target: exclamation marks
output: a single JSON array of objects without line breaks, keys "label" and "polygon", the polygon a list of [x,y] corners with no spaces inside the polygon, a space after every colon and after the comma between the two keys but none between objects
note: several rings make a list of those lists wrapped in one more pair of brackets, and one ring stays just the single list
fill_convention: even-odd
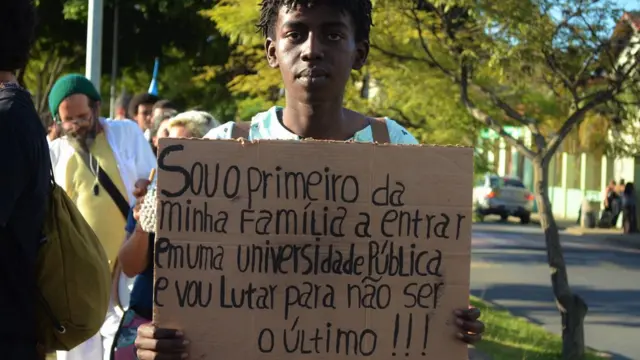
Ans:
[{"label": "exclamation marks", "polygon": [[[409,318],[407,323],[406,332],[406,337],[405,346],[406,348],[405,357],[409,357],[412,340],[413,332],[413,314],[409,314]],[[396,314],[395,319],[394,325],[393,340],[393,349],[392,356],[397,356],[396,350],[398,345],[398,341],[400,336],[400,314]],[[422,349],[422,356],[426,356],[426,350],[428,341],[429,325],[430,320],[428,314],[426,314],[425,317],[423,338]]]},{"label": "exclamation marks", "polygon": [[422,355],[425,356],[426,356],[426,350],[428,338],[429,328],[429,324],[430,320],[429,318],[429,314],[425,314],[424,334],[423,341],[423,350]]},{"label": "exclamation marks", "polygon": [[400,315],[396,313],[394,330],[393,339],[393,347],[394,351],[392,354],[392,356],[396,356],[396,354],[395,350],[397,346],[398,337],[399,333],[400,319]]},{"label": "exclamation marks", "polygon": [[407,330],[406,347],[406,351],[405,356],[407,356],[407,357],[411,354],[409,353],[411,342],[412,337],[413,317],[411,313],[409,316],[409,320]]}]

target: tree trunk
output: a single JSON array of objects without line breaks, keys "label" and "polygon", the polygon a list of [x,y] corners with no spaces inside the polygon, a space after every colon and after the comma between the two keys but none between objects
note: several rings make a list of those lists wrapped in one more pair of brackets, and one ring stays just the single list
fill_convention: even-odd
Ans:
[{"label": "tree trunk", "polygon": [[549,166],[548,162],[535,161],[534,165],[536,194],[542,229],[545,237],[548,264],[551,271],[551,280],[554,297],[561,315],[563,348],[562,353],[564,360],[581,360],[585,358],[584,328],[584,319],[588,311],[588,307],[582,298],[572,293],[569,283],[565,262],[559,236],[559,231],[553,213],[548,191]]}]

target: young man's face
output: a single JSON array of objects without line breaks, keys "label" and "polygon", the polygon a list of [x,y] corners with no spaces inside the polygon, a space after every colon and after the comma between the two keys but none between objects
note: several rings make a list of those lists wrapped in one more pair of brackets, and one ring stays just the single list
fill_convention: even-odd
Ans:
[{"label": "young man's face", "polygon": [[355,42],[355,26],[351,17],[346,13],[327,5],[316,5],[311,7],[296,7],[291,9],[281,7],[273,34],[265,43],[269,63],[272,67],[280,69],[287,95],[305,102],[320,102],[342,97],[352,69],[360,69],[365,63],[369,48],[367,41]]},{"label": "young man's face", "polygon": [[153,104],[139,104],[136,112],[135,119],[141,129],[145,130],[149,128],[151,124]]}]

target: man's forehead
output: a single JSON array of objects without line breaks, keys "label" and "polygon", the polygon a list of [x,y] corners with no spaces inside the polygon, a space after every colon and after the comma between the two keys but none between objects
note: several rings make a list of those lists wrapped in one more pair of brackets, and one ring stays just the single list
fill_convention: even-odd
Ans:
[{"label": "man's forehead", "polygon": [[60,104],[59,110],[64,110],[68,111],[72,110],[77,111],[81,111],[89,108],[89,99],[86,95],[82,94],[74,94],[64,99]]},{"label": "man's forehead", "polygon": [[278,23],[280,26],[293,23],[307,23],[312,21],[315,23],[350,26],[350,18],[347,13],[343,10],[334,6],[319,4],[315,5],[293,4],[291,5],[283,5],[280,9],[278,15]]}]

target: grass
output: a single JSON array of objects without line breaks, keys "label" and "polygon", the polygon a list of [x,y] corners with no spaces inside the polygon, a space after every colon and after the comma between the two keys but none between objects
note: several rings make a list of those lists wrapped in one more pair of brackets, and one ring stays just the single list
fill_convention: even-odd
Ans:
[{"label": "grass", "polygon": [[[471,305],[482,310],[482,320],[486,325],[486,331],[481,342],[475,347],[494,360],[557,360],[562,358],[561,353],[562,343],[560,337],[550,333],[541,327],[523,318],[513,316],[507,311],[498,309],[475,297],[471,297]],[[599,360],[609,358],[604,354],[597,354],[590,350],[585,360]]]}]

